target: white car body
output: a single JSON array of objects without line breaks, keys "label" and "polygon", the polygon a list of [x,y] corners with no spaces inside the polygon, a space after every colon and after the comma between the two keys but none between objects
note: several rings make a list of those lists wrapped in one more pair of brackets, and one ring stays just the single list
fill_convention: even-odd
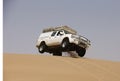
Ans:
[{"label": "white car body", "polygon": [[79,45],[79,44],[80,42],[85,44],[87,46],[84,46],[80,45],[82,47],[87,49],[90,45],[90,41],[86,38],[82,36],[70,34],[65,34],[64,30],[60,30],[64,33],[61,35],[57,35],[59,31],[56,31],[56,34],[53,36],[50,35],[55,31],[53,31],[40,34],[39,38],[38,38],[36,46],[38,47],[42,41],[45,41],[46,45],[49,46],[53,46],[60,45],[62,43],[63,39],[67,37],[68,38],[70,43],[75,43],[73,44]]},{"label": "white car body", "polygon": [[[40,53],[47,52],[52,53],[56,53],[58,50],[60,54],[62,51],[76,51],[81,57],[84,56],[85,53],[87,48],[90,46],[90,41],[86,38],[82,36],[75,34],[77,33],[72,30],[70,31],[63,29],[59,28],[61,29],[53,30],[41,33],[37,41],[36,47],[38,48]],[[67,46],[65,45],[68,44]],[[68,27],[67,29],[69,29]],[[80,51],[82,52],[79,52]]]}]

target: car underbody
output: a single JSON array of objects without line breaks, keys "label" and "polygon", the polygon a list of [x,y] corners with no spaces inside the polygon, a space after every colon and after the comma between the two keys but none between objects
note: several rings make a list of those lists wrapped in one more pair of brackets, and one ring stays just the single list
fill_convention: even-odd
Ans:
[{"label": "car underbody", "polygon": [[[61,45],[51,46],[46,46],[44,50],[44,52],[53,53],[53,55],[60,56],[62,56],[62,52],[76,51],[80,57],[83,57],[86,51],[86,49],[77,45],[76,45],[72,43],[68,45],[67,48],[64,49],[64,47],[63,49]],[[41,53],[39,49],[38,47],[39,52]],[[84,54],[83,52],[84,49]]]}]

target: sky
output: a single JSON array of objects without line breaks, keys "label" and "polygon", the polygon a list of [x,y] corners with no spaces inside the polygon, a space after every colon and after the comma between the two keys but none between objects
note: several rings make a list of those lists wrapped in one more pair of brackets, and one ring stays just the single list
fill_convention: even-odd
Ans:
[{"label": "sky", "polygon": [[37,48],[34,46],[36,46],[36,42],[40,33],[41,33],[44,28],[60,26],[65,25],[69,26],[77,31],[79,34],[84,36],[91,40],[91,46],[87,51],[85,57],[88,58],[102,59],[107,60],[120,61],[120,4],[120,0],[3,0],[3,52],[6,53],[30,54],[39,54]]}]

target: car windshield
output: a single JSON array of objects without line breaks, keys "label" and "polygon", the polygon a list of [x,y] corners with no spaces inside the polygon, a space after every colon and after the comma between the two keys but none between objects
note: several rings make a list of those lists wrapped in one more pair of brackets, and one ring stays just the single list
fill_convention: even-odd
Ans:
[{"label": "car windshield", "polygon": [[64,30],[65,34],[73,34],[69,32],[65,30]]}]

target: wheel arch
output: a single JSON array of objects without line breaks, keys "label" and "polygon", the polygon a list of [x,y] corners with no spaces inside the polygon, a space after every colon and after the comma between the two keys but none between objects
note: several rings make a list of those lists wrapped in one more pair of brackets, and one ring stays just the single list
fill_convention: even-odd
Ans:
[{"label": "wheel arch", "polygon": [[39,48],[41,44],[45,44],[46,45],[45,41],[41,41],[39,45]]},{"label": "wheel arch", "polygon": [[62,41],[63,43],[64,40],[68,40],[70,42],[68,37],[64,37]]}]

